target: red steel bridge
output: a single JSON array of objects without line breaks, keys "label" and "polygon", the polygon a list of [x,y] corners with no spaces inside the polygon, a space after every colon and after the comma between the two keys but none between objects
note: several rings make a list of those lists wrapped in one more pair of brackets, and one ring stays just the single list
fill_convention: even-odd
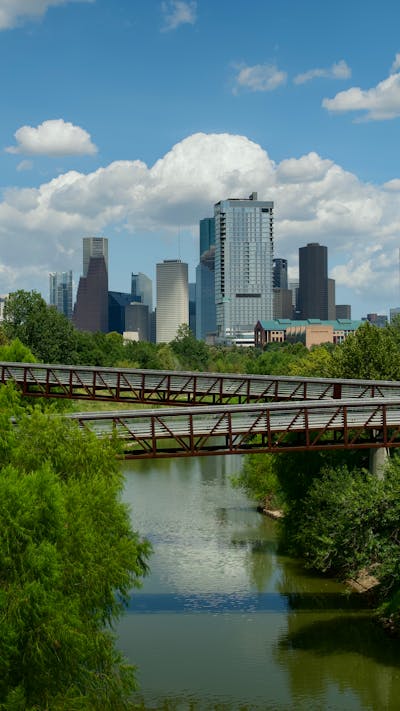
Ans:
[{"label": "red steel bridge", "polygon": [[[159,371],[13,363],[4,363],[0,364],[1,382],[14,381],[25,396],[37,397],[76,398],[128,403],[149,403],[154,409],[74,413],[66,416],[101,436],[116,435],[121,443],[121,455],[127,458],[153,458],[260,452],[298,451],[332,449],[378,449],[400,447],[400,382],[318,379],[268,376]],[[164,404],[181,406],[167,409]]]},{"label": "red steel bridge", "polygon": [[310,400],[356,398],[400,398],[400,382],[360,380],[343,380],[277,376],[165,371],[40,364],[0,362],[0,383],[15,382],[23,394],[32,397],[45,397],[120,402],[127,405],[131,403],[146,403],[150,405],[222,405],[294,400]]}]

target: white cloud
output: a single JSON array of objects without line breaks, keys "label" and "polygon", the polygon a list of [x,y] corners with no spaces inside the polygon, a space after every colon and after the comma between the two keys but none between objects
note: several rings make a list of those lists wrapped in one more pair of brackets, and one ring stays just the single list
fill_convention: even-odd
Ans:
[{"label": "white cloud", "polygon": [[392,64],[391,69],[391,73],[395,73],[399,71],[400,69],[400,53],[396,53],[395,58],[395,59]]},{"label": "white cloud", "polygon": [[97,147],[93,144],[89,133],[85,130],[61,119],[54,119],[45,121],[37,127],[27,126],[23,126],[14,133],[18,145],[6,148],[7,152],[16,154],[35,155],[61,156],[68,155],[94,155],[97,151]]},{"label": "white cloud", "polygon": [[315,78],[342,79],[348,79],[351,75],[351,69],[344,60],[340,60],[339,62],[335,63],[329,68],[317,68],[309,70],[294,77],[293,82],[296,84],[302,84],[312,80]]},{"label": "white cloud", "polygon": [[162,3],[161,7],[163,15],[164,24],[161,31],[171,31],[183,24],[195,24],[197,17],[197,2],[194,0],[166,0]]},{"label": "white cloud", "polygon": [[44,15],[50,7],[60,6],[72,2],[93,2],[96,0],[0,0],[0,30],[10,29],[17,26],[27,19],[38,19]]},{"label": "white cloud", "polygon": [[323,107],[332,112],[342,113],[352,111],[366,111],[365,118],[372,120],[383,120],[392,119],[400,116],[400,73],[394,73],[374,87],[367,90],[363,90],[358,87],[353,87],[345,91],[339,92],[333,99],[325,98],[322,103]]},{"label": "white cloud", "polygon": [[[364,183],[337,164],[313,152],[296,158],[287,158],[276,165],[262,147],[241,135],[198,133],[185,138],[151,166],[139,161],[117,161],[87,174],[72,170],[38,187],[6,190],[0,205],[0,277],[2,293],[14,288],[38,288],[47,294],[48,272],[71,268],[78,272],[81,266],[81,237],[90,234],[120,234],[119,239],[151,254],[153,234],[175,235],[178,230],[189,239],[197,232],[199,219],[212,213],[214,203],[223,198],[247,196],[255,190],[261,199],[273,199],[275,203],[275,253],[288,259],[292,273],[297,263],[298,248],[313,240],[328,246],[332,277],[336,278],[338,290],[343,287],[361,295],[366,310],[378,311],[383,304],[396,302],[398,271],[398,236],[400,232],[399,178],[380,186]],[[165,258],[161,252],[154,260]],[[117,250],[124,251],[121,243]]]},{"label": "white cloud", "polygon": [[22,160],[17,166],[17,171],[20,172],[30,170],[33,168],[33,162],[30,160]]},{"label": "white cloud", "polygon": [[235,79],[236,84],[232,92],[237,94],[239,89],[248,89],[254,92],[262,92],[274,90],[287,81],[287,73],[278,69],[276,65],[272,64],[259,64],[254,66],[238,65],[238,73]]}]

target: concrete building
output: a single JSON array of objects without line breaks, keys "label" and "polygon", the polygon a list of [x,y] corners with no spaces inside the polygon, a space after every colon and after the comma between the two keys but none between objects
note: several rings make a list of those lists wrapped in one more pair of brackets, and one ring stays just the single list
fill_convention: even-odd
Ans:
[{"label": "concrete building", "polygon": [[59,312],[65,315],[68,319],[72,319],[73,303],[73,278],[72,271],[65,272],[53,272],[49,274],[49,304],[56,307]]},{"label": "concrete building", "polygon": [[335,284],[335,280],[331,278],[328,278],[328,314],[327,316],[328,320],[336,320],[336,301]]},{"label": "concrete building", "polygon": [[130,293],[110,291],[108,293],[108,330],[111,332],[115,332],[123,334],[126,329],[125,323],[126,319],[125,312],[126,308],[131,304],[133,298]]},{"label": "concrete building", "polygon": [[328,320],[329,302],[328,273],[328,266],[327,247],[319,245],[318,243],[309,243],[307,246],[299,248],[299,319],[306,319],[313,318],[324,320]]},{"label": "concrete building", "polygon": [[274,287],[273,292],[273,319],[291,319],[293,316],[292,293],[291,289],[279,288]]},{"label": "concrete building", "polygon": [[147,304],[136,302],[132,302],[125,307],[125,325],[124,338],[129,340],[144,341],[149,341],[149,310]]},{"label": "concrete building", "polygon": [[180,260],[164,260],[163,262],[156,265],[157,300],[156,315],[156,337],[157,343],[170,342],[176,337],[179,327],[183,324],[189,324],[188,267],[187,263],[184,263]]},{"label": "concrete building", "polygon": [[336,319],[351,319],[351,305],[343,304],[339,305],[336,305],[335,311],[336,313]]},{"label": "concrete building", "polygon": [[252,344],[254,339],[254,326],[259,318],[271,319],[273,315],[273,201],[259,201],[257,193],[253,192],[248,199],[229,199],[218,202],[214,207],[215,225],[215,290],[217,339],[221,342],[241,344]]}]

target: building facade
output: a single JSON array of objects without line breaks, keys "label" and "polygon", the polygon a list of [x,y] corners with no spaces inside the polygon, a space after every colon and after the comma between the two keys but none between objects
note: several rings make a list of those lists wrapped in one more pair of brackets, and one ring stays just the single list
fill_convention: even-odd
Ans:
[{"label": "building facade", "polygon": [[254,332],[254,340],[255,346],[262,348],[271,343],[294,342],[301,342],[309,348],[314,345],[318,345],[324,343],[332,343],[337,344],[341,343],[362,324],[360,320],[355,321],[343,319],[331,320],[308,319],[304,320],[277,319],[268,321],[261,320],[257,322]]},{"label": "building facade", "polygon": [[164,260],[163,262],[156,265],[157,302],[156,313],[156,339],[157,343],[167,343],[171,341],[176,337],[179,327],[183,324],[189,324],[189,305],[188,282],[188,265],[180,260]]},{"label": "building facade", "polygon": [[72,271],[65,272],[53,272],[49,274],[49,304],[56,307],[57,311],[65,315],[68,319],[72,319],[73,303],[73,278]]},{"label": "building facade", "polygon": [[131,293],[134,301],[139,302],[148,306],[148,311],[150,314],[153,309],[153,284],[151,279],[143,273],[131,273]]},{"label": "building facade", "polygon": [[107,273],[108,273],[108,238],[102,237],[85,237],[83,240],[83,276],[86,277],[88,273],[89,263],[90,259],[94,257],[98,258],[103,256]]},{"label": "building facade", "polygon": [[273,315],[273,201],[259,201],[256,193],[252,193],[248,199],[234,199],[222,200],[215,205],[215,290],[217,339],[223,342],[234,343],[244,343],[247,337],[251,343],[254,337],[254,326],[259,318],[271,319]]},{"label": "building facade", "polygon": [[93,332],[99,331],[108,333],[108,238],[102,238],[91,237],[83,239],[83,275],[80,279],[78,287],[77,296],[72,319],[74,324],[78,330]]},{"label": "building facade", "polygon": [[195,334],[197,339],[204,340],[209,334],[215,334],[216,328],[215,282],[215,218],[205,218],[200,221],[200,252],[199,256],[200,260],[196,270],[196,323]]},{"label": "building facade", "polygon": [[286,259],[274,258],[273,261],[273,284],[274,288],[288,289],[288,263]]},{"label": "building facade", "polygon": [[299,248],[299,319],[306,319],[313,318],[324,320],[328,319],[329,290],[328,285],[328,262],[327,247],[319,245],[318,243],[310,243],[303,247]]}]

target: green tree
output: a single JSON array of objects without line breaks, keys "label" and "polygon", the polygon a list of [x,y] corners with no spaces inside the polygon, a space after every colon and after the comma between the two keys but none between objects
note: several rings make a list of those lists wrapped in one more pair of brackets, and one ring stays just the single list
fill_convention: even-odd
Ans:
[{"label": "green tree", "polygon": [[195,370],[204,371],[208,369],[209,355],[208,348],[204,342],[196,339],[190,328],[186,324],[182,324],[179,328],[176,338],[169,345],[178,358],[180,366],[186,370]]},{"label": "green tree", "polygon": [[[134,670],[116,649],[112,629],[129,597],[131,588],[137,586],[146,571],[150,547],[131,528],[127,509],[121,502],[122,477],[116,460],[114,447],[79,429],[64,419],[49,416],[33,408],[29,416],[22,414],[13,388],[2,388],[0,392],[2,439],[0,450],[0,574],[2,583],[0,594],[0,709],[21,711],[42,709],[57,711],[129,709],[129,695],[135,686]],[[11,424],[10,414],[16,416],[16,424]]]},{"label": "green tree", "polygon": [[305,354],[297,359],[289,363],[288,368],[288,375],[294,376],[324,378],[332,377],[333,367],[333,355],[324,345],[313,348]]},{"label": "green tree", "polygon": [[56,363],[64,363],[68,364],[74,362],[76,347],[76,332],[73,326],[64,315],[60,313],[53,307],[49,307],[39,293],[35,291],[29,292],[21,290],[10,294],[5,303],[3,328],[6,335],[9,340],[17,338],[26,346],[31,349],[36,358],[41,362]]},{"label": "green tree", "polygon": [[348,336],[344,343],[337,347],[333,354],[333,375],[338,378],[381,379],[400,380],[400,360],[399,343],[395,338],[393,329],[387,328],[380,328],[367,322],[352,334]]}]

